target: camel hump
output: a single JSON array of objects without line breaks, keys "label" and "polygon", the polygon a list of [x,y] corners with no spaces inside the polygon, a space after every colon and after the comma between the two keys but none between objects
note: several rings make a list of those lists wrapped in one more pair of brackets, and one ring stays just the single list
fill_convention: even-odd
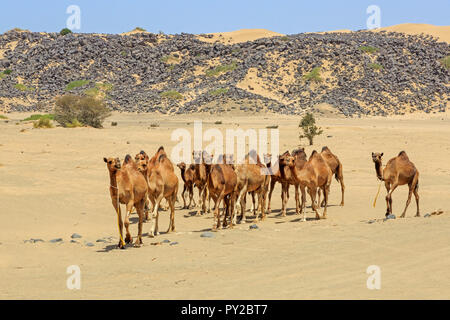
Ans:
[{"label": "camel hump", "polygon": [[160,162],[166,158],[167,158],[165,154],[161,154],[158,159],[158,162]]},{"label": "camel hump", "polygon": [[405,151],[401,151],[398,155],[399,156],[401,156],[408,157]]},{"label": "camel hump", "polygon": [[330,151],[328,147],[326,146],[324,146],[321,151],[324,152],[324,151],[328,151],[329,152]]},{"label": "camel hump", "polygon": [[157,151],[157,152],[164,151],[164,147],[162,146],[160,146]]},{"label": "camel hump", "polygon": [[124,160],[124,163],[127,164],[131,161],[129,160],[132,160],[132,157],[128,154],[127,154]]},{"label": "camel hump", "polygon": [[141,150],[140,153],[142,155],[146,155],[145,151]]},{"label": "camel hump", "polygon": [[189,167],[190,168],[188,169],[195,170],[195,165],[194,164],[190,164]]}]

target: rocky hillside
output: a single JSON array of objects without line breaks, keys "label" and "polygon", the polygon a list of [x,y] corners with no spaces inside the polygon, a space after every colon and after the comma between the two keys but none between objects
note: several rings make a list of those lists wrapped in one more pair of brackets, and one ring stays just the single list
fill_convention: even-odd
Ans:
[{"label": "rocky hillside", "polygon": [[166,113],[223,112],[235,109],[249,111],[269,111],[285,114],[299,114],[318,105],[326,105],[333,111],[347,116],[366,114],[378,115],[401,114],[417,111],[434,112],[445,111],[448,105],[450,74],[445,62],[450,54],[450,45],[428,36],[397,33],[364,31],[345,33],[301,34],[271,37],[236,43],[227,43],[223,41],[211,41],[212,35],[158,35],[144,32],[125,35],[99,34],[70,34],[63,36],[56,33],[41,33],[13,30],[0,35],[0,111],[48,111],[52,109],[55,97],[68,93],[85,94],[103,97],[112,110]]}]

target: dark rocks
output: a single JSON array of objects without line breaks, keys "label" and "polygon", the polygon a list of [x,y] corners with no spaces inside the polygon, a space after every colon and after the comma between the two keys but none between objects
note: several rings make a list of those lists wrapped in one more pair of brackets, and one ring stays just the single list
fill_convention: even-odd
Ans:
[{"label": "dark rocks", "polygon": [[94,245],[94,244],[90,242],[86,242],[85,245],[89,247],[93,247]]},{"label": "dark rocks", "polygon": [[61,242],[64,240],[61,238],[57,238],[49,240],[50,243],[56,243]]},{"label": "dark rocks", "polygon": [[170,240],[166,239],[165,239],[160,242],[164,243],[170,243]]},{"label": "dark rocks", "polygon": [[30,243],[45,242],[43,241],[45,240],[32,238],[28,240],[24,240],[24,243]]},{"label": "dark rocks", "polygon": [[249,226],[250,231],[251,230],[255,230],[260,228],[255,224],[253,224]]},{"label": "dark rocks", "polygon": [[389,220],[397,219],[396,218],[396,216],[392,214],[388,215],[387,215],[385,219],[384,220],[384,221]]},{"label": "dark rocks", "polygon": [[178,242],[171,242],[170,244],[171,246],[176,245],[178,245]]},{"label": "dark rocks", "polygon": [[75,233],[71,235],[72,240],[73,239],[82,238],[82,236],[76,233]]}]

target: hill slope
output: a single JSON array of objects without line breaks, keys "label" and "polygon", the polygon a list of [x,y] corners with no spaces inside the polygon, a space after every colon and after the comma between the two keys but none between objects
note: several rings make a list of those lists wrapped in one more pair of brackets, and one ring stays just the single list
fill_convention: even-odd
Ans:
[{"label": "hill slope", "polygon": [[402,33],[359,31],[355,32],[312,33],[284,36],[265,30],[243,30],[234,33],[195,35],[190,34],[160,35],[143,32],[118,35],[94,34],[71,34],[64,36],[54,33],[35,33],[13,30],[0,35],[0,72],[10,69],[10,74],[0,74],[0,111],[43,111],[52,109],[55,96],[70,93],[86,94],[104,96],[112,110],[167,113],[222,112],[233,109],[248,111],[268,111],[285,114],[298,114],[319,104],[327,104],[337,112],[346,115],[372,114],[376,115],[399,114],[421,110],[427,112],[446,111],[449,93],[449,72],[441,61],[450,54],[450,45],[427,35],[406,35]]}]

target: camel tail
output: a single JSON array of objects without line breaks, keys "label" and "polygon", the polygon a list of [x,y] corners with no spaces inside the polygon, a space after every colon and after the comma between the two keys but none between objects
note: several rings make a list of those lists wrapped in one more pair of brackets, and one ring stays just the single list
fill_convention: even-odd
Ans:
[{"label": "camel tail", "polygon": [[343,175],[343,170],[342,165],[339,161],[338,166],[336,169],[335,175],[335,179],[339,182],[340,182],[340,177],[344,176]]},{"label": "camel tail", "polygon": [[419,187],[419,173],[417,170],[413,180],[413,183],[415,183],[415,191],[418,191]]}]

